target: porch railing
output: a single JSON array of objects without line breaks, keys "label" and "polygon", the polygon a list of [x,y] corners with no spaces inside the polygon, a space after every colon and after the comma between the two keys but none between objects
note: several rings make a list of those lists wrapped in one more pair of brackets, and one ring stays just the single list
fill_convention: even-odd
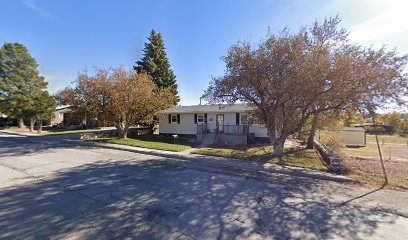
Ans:
[{"label": "porch railing", "polygon": [[249,133],[249,125],[221,125],[217,124],[216,129],[216,134],[235,135],[248,135]]}]

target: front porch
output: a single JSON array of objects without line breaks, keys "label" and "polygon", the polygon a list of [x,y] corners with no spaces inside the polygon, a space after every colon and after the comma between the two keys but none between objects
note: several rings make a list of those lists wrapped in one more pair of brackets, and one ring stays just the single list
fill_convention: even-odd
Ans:
[{"label": "front porch", "polygon": [[217,124],[214,132],[209,132],[207,124],[203,123],[201,124],[197,124],[197,129],[196,136],[198,142],[203,142],[205,139],[207,143],[209,138],[205,136],[208,134],[211,135],[211,142],[218,145],[244,145],[248,144],[248,139],[250,135],[249,132],[249,125],[236,125],[224,124],[226,125]]},{"label": "front porch", "polygon": [[218,125],[217,123],[217,127],[215,133],[215,144],[220,145],[246,145],[248,144],[249,132],[249,125],[228,125],[230,124],[222,125]]}]

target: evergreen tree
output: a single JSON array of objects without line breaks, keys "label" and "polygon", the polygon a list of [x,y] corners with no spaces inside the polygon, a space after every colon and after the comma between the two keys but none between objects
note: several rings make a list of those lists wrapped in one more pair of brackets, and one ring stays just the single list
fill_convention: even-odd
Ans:
[{"label": "evergreen tree", "polygon": [[42,130],[43,121],[50,121],[55,111],[56,105],[55,100],[52,96],[51,97],[47,91],[40,91],[36,97],[35,95],[33,107],[35,110],[34,114],[32,116],[37,122],[37,129],[40,134]]},{"label": "evergreen tree", "polygon": [[18,43],[5,43],[0,50],[0,112],[18,119],[19,127],[24,127],[23,118],[32,118],[33,112],[32,106],[34,105],[36,96],[47,87],[47,83],[45,82],[43,77],[39,76],[38,65],[34,58],[29,53],[26,47]]},{"label": "evergreen tree", "polygon": [[178,94],[178,87],[176,81],[176,77],[170,65],[169,60],[166,53],[163,39],[161,34],[156,32],[152,30],[149,37],[147,38],[149,42],[145,43],[145,47],[143,51],[143,56],[141,60],[136,62],[137,65],[133,68],[139,73],[146,73],[152,80],[155,84],[158,89],[171,88],[176,100],[175,100],[174,104],[176,104],[180,101]]}]

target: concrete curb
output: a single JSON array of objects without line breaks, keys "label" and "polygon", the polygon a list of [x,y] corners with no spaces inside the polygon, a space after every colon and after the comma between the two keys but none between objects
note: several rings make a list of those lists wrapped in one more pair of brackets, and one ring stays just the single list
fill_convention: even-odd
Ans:
[{"label": "concrete curb", "polygon": [[226,158],[195,154],[190,154],[179,152],[174,152],[142,148],[116,144],[100,143],[92,143],[92,145],[103,147],[107,147],[111,149],[129,151],[142,154],[159,156],[181,161],[188,162],[196,164],[200,162],[213,167],[225,167],[247,171],[254,171],[262,173],[282,174],[286,175],[316,179],[337,182],[350,182],[353,180],[347,177],[319,171],[296,167],[284,166],[268,163],[262,163],[239,159]]}]

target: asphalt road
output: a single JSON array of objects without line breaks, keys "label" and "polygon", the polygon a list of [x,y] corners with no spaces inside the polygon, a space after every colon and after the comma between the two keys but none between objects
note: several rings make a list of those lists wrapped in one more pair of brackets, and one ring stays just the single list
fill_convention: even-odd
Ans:
[{"label": "asphalt road", "polygon": [[408,239],[408,210],[405,204],[408,193],[361,188],[346,184],[280,174],[263,175],[251,172],[238,171],[240,162],[235,169],[221,168],[215,164],[201,164],[199,160],[187,162],[153,153],[145,154],[80,142],[75,134],[69,135],[30,137],[0,133],[0,239],[147,239],[394,239]]}]

